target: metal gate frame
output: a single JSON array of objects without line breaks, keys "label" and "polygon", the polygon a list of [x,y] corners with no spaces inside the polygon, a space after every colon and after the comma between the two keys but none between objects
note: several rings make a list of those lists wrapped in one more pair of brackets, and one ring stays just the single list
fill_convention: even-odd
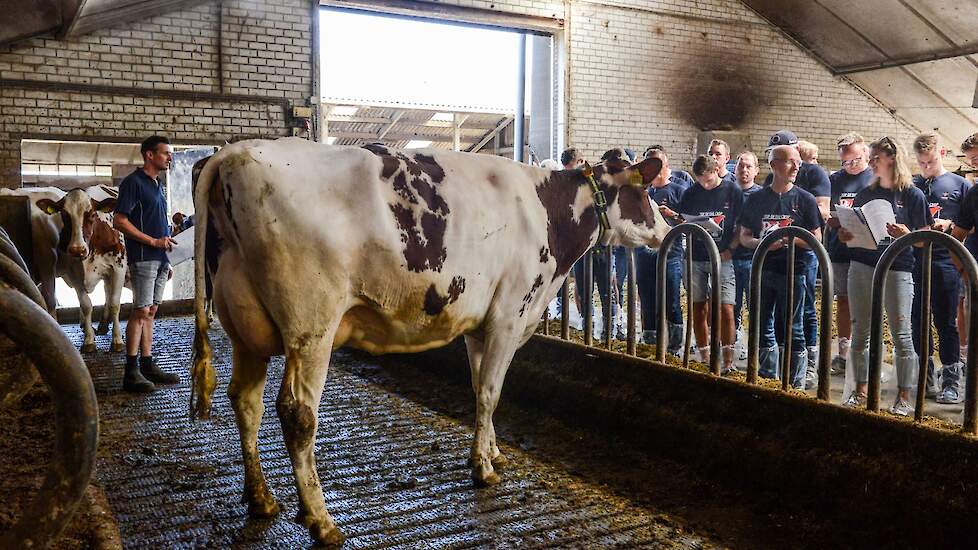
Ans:
[{"label": "metal gate frame", "polygon": [[[921,281],[925,289],[922,299],[921,316],[924,321],[921,338],[925,344],[922,349],[928,349],[931,334],[930,309],[931,258],[933,244],[943,245],[958,261],[960,266],[964,269],[970,291],[971,304],[968,322],[969,346],[967,359],[964,415],[962,432],[978,436],[978,349],[978,263],[961,242],[944,233],[928,229],[914,231],[897,239],[889,245],[880,258],[874,272],[871,304],[868,393],[867,398],[867,410],[879,412],[881,383],[882,351],[882,307],[885,277],[899,254],[909,247],[924,243]],[[921,354],[919,367],[917,401],[915,407],[915,422],[921,422],[923,415],[928,355]]]},{"label": "metal gate frame", "polygon": [[817,256],[821,278],[821,303],[819,319],[819,350],[817,399],[828,402],[830,396],[831,328],[834,284],[830,258],[822,243],[808,230],[794,225],[773,230],[759,244],[752,257],[750,284],[749,311],[747,382],[752,385],[758,383],[759,357],[760,318],[756,312],[760,311],[760,290],[764,264],[771,247],[777,242],[787,239],[786,277],[787,281],[786,312],[783,326],[785,350],[781,357],[780,370],[783,390],[787,390],[790,383],[791,336],[793,319],[795,238],[801,238]]}]

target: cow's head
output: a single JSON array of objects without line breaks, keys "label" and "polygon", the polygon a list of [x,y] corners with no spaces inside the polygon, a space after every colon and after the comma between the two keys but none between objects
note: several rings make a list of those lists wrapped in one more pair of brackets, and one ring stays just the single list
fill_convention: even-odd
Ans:
[{"label": "cow's head", "polygon": [[648,158],[632,165],[623,149],[617,148],[607,151],[601,158],[601,163],[593,169],[594,176],[598,185],[605,193],[607,200],[607,213],[611,228],[605,232],[602,244],[622,245],[628,247],[648,246],[658,247],[670,228],[649,195],[648,188],[662,169],[662,160],[655,158]]},{"label": "cow's head", "polygon": [[109,197],[97,202],[84,189],[73,189],[58,201],[45,198],[39,199],[36,204],[39,209],[50,215],[61,214],[64,225],[58,246],[73,256],[83,258],[89,254],[89,243],[96,223],[98,212],[111,212],[115,207],[117,198]]}]

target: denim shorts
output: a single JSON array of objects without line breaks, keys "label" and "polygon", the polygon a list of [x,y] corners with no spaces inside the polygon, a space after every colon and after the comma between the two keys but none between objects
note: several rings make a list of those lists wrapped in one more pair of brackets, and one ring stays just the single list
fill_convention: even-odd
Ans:
[{"label": "denim shorts", "polygon": [[[693,261],[690,276],[690,284],[691,288],[686,290],[691,294],[694,303],[707,302],[710,298],[711,289],[710,272],[710,261]],[[720,262],[720,292],[721,304],[727,304],[734,305],[736,300],[736,281],[732,260]]]},{"label": "denim shorts", "polygon": [[133,307],[142,308],[161,304],[163,297],[164,289],[169,276],[169,263],[158,261],[141,261],[129,264],[129,268],[133,294]]},{"label": "denim shorts", "polygon": [[832,262],[834,293],[836,297],[843,297],[848,298],[848,275],[850,266],[850,262]]}]

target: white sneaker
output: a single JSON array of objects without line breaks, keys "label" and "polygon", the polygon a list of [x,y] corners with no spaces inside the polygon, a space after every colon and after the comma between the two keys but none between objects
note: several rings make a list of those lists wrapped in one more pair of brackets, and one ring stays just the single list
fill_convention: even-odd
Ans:
[{"label": "white sneaker", "polygon": [[890,413],[901,416],[910,416],[914,414],[914,407],[909,401],[902,399],[898,397],[894,405],[890,409]]}]

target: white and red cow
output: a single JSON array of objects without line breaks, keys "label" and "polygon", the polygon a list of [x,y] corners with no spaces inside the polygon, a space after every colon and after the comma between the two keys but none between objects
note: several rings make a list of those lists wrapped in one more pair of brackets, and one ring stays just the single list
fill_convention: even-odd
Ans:
[{"label": "white and red cow", "polygon": [[100,187],[90,190],[76,189],[66,193],[58,188],[36,188],[5,190],[4,194],[30,197],[35,278],[52,316],[57,306],[54,281],[60,276],[75,290],[79,301],[84,339],[81,352],[95,351],[95,332],[91,326],[92,304],[89,295],[100,281],[104,281],[105,302],[103,319],[98,332],[102,334],[108,331],[108,321],[112,323],[112,351],[122,351],[124,347],[119,319],[121,295],[127,271],[126,253],[121,234],[112,227],[111,212],[117,202],[113,192]]},{"label": "white and red cow", "polygon": [[[263,477],[256,439],[264,408],[262,398],[269,356],[285,355],[285,370],[276,406],[293,466],[300,502],[298,519],[320,543],[336,544],[344,539],[326,509],[313,454],[318,411],[332,349],[347,345],[373,353],[416,352],[444,345],[464,334],[477,402],[475,437],[471,450],[472,476],[478,485],[499,482],[494,466],[505,461],[496,444],[492,418],[507,369],[516,350],[531,337],[544,309],[562,283],[573,263],[600,238],[606,244],[657,246],[669,228],[646,192],[662,165],[656,158],[631,166],[614,153],[593,170],[594,180],[607,200],[608,230],[600,234],[594,194],[582,171],[550,171],[491,156],[430,150],[394,151],[378,145],[361,148],[320,145],[292,137],[274,141],[246,141],[230,145],[209,159],[201,172],[195,192],[197,218],[196,257],[203,259],[208,232],[218,232],[221,242],[218,260],[211,263],[215,307],[233,346],[233,375],[228,389],[239,428],[244,459],[245,495],[252,516],[273,516],[280,510]],[[192,414],[206,419],[216,384],[204,310],[205,262],[197,262]]]}]

